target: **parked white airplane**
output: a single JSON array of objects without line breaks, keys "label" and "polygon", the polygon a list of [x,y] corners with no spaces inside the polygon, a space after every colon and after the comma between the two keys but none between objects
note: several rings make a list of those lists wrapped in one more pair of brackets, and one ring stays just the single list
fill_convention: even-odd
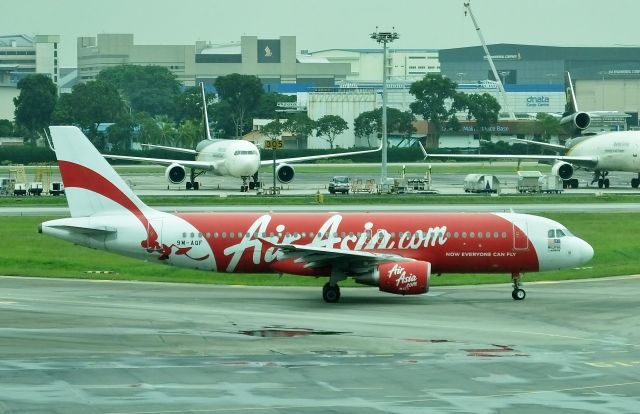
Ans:
[{"label": "parked white airplane", "polygon": [[42,233],[88,247],[173,266],[216,272],[241,273],[284,273],[329,279],[321,291],[325,302],[337,302],[341,296],[338,283],[350,277],[359,283],[377,287],[381,291],[404,296],[427,293],[431,275],[443,273],[507,273],[513,280],[513,300],[523,300],[526,294],[521,284],[522,273],[578,267],[593,257],[593,249],[587,242],[573,235],[558,222],[542,217],[513,213],[334,213],[320,212],[298,213],[164,213],[148,207],[130,189],[77,127],[53,125],[50,130],[72,217],[43,222],[39,227]]},{"label": "parked white airplane", "polygon": [[[194,154],[195,161],[128,156],[108,155],[104,154],[106,158],[122,160],[147,162],[167,166],[165,177],[172,184],[180,184],[186,180],[186,168],[191,168],[190,178],[186,185],[187,189],[199,190],[199,183],[195,179],[203,173],[210,172],[218,176],[228,176],[242,179],[241,192],[259,188],[260,184],[258,174],[259,167],[272,164],[273,160],[260,160],[260,150],[253,143],[240,139],[213,139],[210,134],[204,88],[202,84],[204,122],[207,138],[199,143],[195,149],[189,149],[156,145],[146,145],[149,147],[158,148],[176,152]],[[350,152],[287,158],[276,160],[276,175],[279,182],[287,184],[294,179],[295,171],[291,163],[356,155],[380,151],[382,146],[376,149]],[[252,179],[247,185],[247,180]]]},{"label": "parked white airplane", "polygon": [[[580,168],[591,171],[594,175],[592,183],[597,182],[600,188],[608,188],[610,183],[607,177],[610,171],[617,171],[638,173],[638,177],[631,180],[631,186],[637,189],[640,183],[640,131],[618,131],[616,132],[607,132],[594,135],[584,135],[568,140],[565,145],[558,145],[527,140],[515,139],[515,141],[538,145],[557,151],[564,155],[510,155],[488,154],[428,154],[424,151],[425,158],[489,159],[532,160],[553,163],[552,173],[561,177],[565,182],[565,187],[578,188],[578,180],[572,178],[575,169]],[[567,114],[562,118],[561,123],[578,133],[588,128],[592,117],[589,113],[578,110],[573,87],[569,73],[566,73]]]}]

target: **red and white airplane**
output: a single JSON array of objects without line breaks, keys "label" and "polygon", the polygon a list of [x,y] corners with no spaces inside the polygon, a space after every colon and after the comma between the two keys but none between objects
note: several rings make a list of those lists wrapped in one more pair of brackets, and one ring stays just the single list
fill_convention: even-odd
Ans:
[{"label": "red and white airplane", "polygon": [[521,273],[577,267],[593,257],[593,248],[555,221],[536,216],[512,213],[199,213],[171,214],[155,210],[143,204],[77,127],[53,125],[50,129],[72,217],[43,222],[40,226],[40,232],[85,246],[164,264],[210,271],[243,273],[274,272],[329,278],[323,289],[323,299],[330,303],[340,299],[339,282],[349,277],[362,284],[376,286],[382,291],[402,295],[422,294],[427,291],[431,274],[475,272],[512,274],[513,298],[520,301],[526,296],[521,284]]}]

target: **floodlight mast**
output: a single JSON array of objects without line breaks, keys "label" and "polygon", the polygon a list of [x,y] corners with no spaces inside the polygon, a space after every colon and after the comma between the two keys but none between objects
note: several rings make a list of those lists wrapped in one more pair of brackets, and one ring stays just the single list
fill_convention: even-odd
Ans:
[{"label": "floodlight mast", "polygon": [[388,144],[387,139],[387,86],[386,84],[388,75],[387,70],[387,45],[400,37],[396,31],[388,32],[380,32],[376,26],[376,31],[370,35],[370,37],[383,45],[383,75],[382,106],[382,147],[381,151],[382,155],[380,184],[382,185],[386,184],[387,178],[387,148]]},{"label": "floodlight mast", "polygon": [[486,43],[479,26],[478,25],[470,6],[470,1],[465,1],[463,4],[466,9],[465,14],[466,15],[468,10],[469,15],[471,18],[481,43],[493,74],[496,81],[504,103],[508,112],[510,119],[516,119],[515,114],[508,103],[505,88],[504,90],[503,82],[502,78],[499,76],[490,53],[486,45]]}]

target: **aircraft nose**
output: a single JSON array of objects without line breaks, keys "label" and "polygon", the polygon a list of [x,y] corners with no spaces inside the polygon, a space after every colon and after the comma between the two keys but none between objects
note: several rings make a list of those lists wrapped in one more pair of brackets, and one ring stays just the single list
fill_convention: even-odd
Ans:
[{"label": "aircraft nose", "polygon": [[591,245],[585,241],[581,239],[579,239],[579,244],[578,251],[580,252],[581,262],[582,263],[586,263],[592,259],[594,254],[594,251]]}]

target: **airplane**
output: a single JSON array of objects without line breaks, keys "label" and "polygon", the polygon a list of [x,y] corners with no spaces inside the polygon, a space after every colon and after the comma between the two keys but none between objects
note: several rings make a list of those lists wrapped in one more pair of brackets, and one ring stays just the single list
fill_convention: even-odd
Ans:
[{"label": "airplane", "polygon": [[[228,176],[242,179],[241,192],[260,188],[261,184],[259,180],[258,171],[259,167],[273,164],[273,160],[261,160],[259,150],[255,144],[241,139],[213,139],[210,132],[204,86],[201,82],[203,102],[203,114],[206,134],[206,138],[197,144],[195,149],[146,144],[147,147],[162,149],[175,152],[191,154],[195,157],[193,161],[174,159],[151,158],[131,156],[125,156],[102,154],[107,158],[121,160],[147,162],[166,166],[165,177],[172,184],[182,184],[187,177],[186,168],[191,170],[189,179],[186,183],[186,190],[198,190],[200,186],[196,178],[207,171],[219,176]],[[299,162],[349,156],[376,152],[381,151],[382,145],[376,149],[339,153],[277,159],[275,173],[279,182],[285,184],[291,182],[295,175],[294,167],[289,164]],[[253,179],[247,184],[249,178]]]},{"label": "airplane", "polygon": [[40,224],[38,232],[85,246],[162,264],[215,272],[242,273],[277,273],[329,278],[322,290],[323,300],[331,304],[341,298],[339,282],[351,277],[358,283],[377,287],[380,291],[402,295],[413,295],[427,293],[431,275],[447,273],[511,273],[514,300],[522,300],[527,295],[521,284],[522,273],[579,267],[593,257],[593,249],[587,242],[573,235],[560,223],[543,217],[513,213],[364,213],[314,212],[226,213],[214,212],[169,214],[150,208],[139,199],[78,128],[71,126],[51,126],[50,131],[67,197],[71,217],[47,221]]},{"label": "airplane", "polygon": [[[541,146],[565,154],[563,155],[510,155],[488,154],[429,154],[422,148],[425,158],[488,159],[517,160],[529,160],[552,163],[552,174],[557,175],[564,180],[565,187],[578,188],[578,179],[572,178],[575,169],[580,168],[593,172],[592,184],[597,182],[599,188],[609,188],[610,184],[608,176],[610,171],[634,172],[639,175],[631,180],[631,188],[638,188],[640,184],[640,131],[616,131],[602,133],[594,135],[581,135],[568,140],[565,145],[559,145],[515,138],[514,141]],[[583,112],[578,109],[575,93],[570,75],[567,71],[565,77],[567,101],[567,111],[559,122],[575,133],[579,133],[589,127],[593,113]]]}]

